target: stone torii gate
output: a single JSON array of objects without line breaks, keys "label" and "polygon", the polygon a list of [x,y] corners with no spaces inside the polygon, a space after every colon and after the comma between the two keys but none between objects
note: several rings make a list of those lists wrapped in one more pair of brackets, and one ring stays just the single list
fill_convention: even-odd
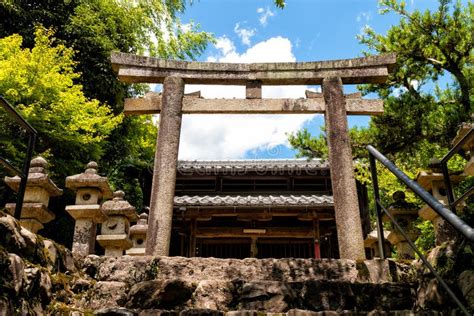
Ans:
[{"label": "stone torii gate", "polygon": [[[351,59],[314,62],[286,63],[258,63],[248,64],[192,62],[167,60],[123,53],[112,53],[111,62],[121,81],[128,83],[163,83],[163,95],[150,93],[143,98],[125,100],[125,114],[160,113],[160,122],[155,157],[146,252],[147,255],[168,255],[170,243],[178,153],[182,113],[324,113],[329,151],[329,156],[340,257],[344,259],[365,259],[364,247],[352,158],[347,122],[347,114],[360,115],[376,115],[383,112],[383,101],[362,99],[360,94],[343,95],[343,84],[384,83],[397,57],[392,54]],[[241,85],[246,87],[246,99],[204,99],[197,93],[184,96],[184,84],[233,85]],[[307,91],[306,98],[296,99],[261,99],[261,85],[322,85],[322,94]]]}]

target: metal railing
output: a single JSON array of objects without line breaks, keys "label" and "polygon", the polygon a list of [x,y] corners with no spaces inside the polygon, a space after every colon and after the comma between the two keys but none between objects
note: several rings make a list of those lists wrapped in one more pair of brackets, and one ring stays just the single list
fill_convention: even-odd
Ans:
[{"label": "metal railing", "polygon": [[455,197],[447,165],[448,161],[463,148],[464,145],[469,142],[474,138],[474,129],[470,127],[470,129],[453,147],[441,160],[439,163],[439,165],[442,171],[445,187],[446,187],[448,203],[450,208],[452,212],[456,212],[456,206],[465,200],[474,193],[474,186],[469,189],[457,199]]},{"label": "metal railing", "polygon": [[453,212],[438,201],[428,192],[416,182],[411,179],[402,171],[398,168],[386,157],[370,145],[367,147],[369,154],[370,165],[376,210],[378,241],[381,260],[386,258],[384,243],[384,238],[382,220],[383,212],[392,222],[424,264],[431,272],[453,300],[465,315],[471,315],[468,310],[457,297],[447,284],[435,270],[422,253],[418,249],[414,243],[410,239],[405,231],[397,222],[387,209],[383,206],[381,201],[378,182],[376,160],[377,160],[389,170],[421,199],[433,209],[440,216],[449,223],[469,241],[474,242],[474,229],[467,224]]},{"label": "metal railing", "polygon": [[28,144],[26,156],[23,162],[22,170],[18,169],[14,166],[6,159],[0,156],[0,164],[4,166],[8,171],[20,177],[21,180],[20,183],[14,215],[15,218],[20,219],[21,213],[27,181],[28,173],[30,167],[30,163],[35,145],[36,142],[37,132],[9,103],[0,95],[0,106],[5,109],[7,115],[11,118],[27,132],[28,136]]}]

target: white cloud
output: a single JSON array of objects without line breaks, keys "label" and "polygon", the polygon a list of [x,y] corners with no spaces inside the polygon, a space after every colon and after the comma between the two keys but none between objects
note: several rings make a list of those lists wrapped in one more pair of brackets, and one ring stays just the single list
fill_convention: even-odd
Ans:
[{"label": "white cloud", "polygon": [[262,26],[266,26],[268,23],[268,18],[271,17],[275,16],[275,13],[271,11],[269,7],[265,8],[259,8],[257,9],[257,13],[259,13],[259,21]]},{"label": "white cloud", "polygon": [[236,50],[234,43],[228,38],[224,36],[217,39],[215,46],[218,50],[220,50],[223,55],[226,55],[232,52],[235,52],[235,48]]},{"label": "white cloud", "polygon": [[250,29],[242,28],[240,27],[240,23],[237,23],[234,28],[234,32],[238,35],[244,45],[250,46],[251,42],[250,39],[256,34],[256,30],[254,29]]},{"label": "white cloud", "polygon": [[369,11],[365,12],[362,12],[357,15],[356,20],[357,22],[361,22],[366,23],[370,21],[372,16],[372,13]]},{"label": "white cloud", "polygon": [[[248,151],[266,150],[278,157],[278,152],[274,149],[288,145],[287,134],[299,130],[304,123],[312,119],[315,115],[184,115],[183,120],[180,150],[180,159],[234,159],[243,158]],[[254,45],[242,53],[237,52],[234,43],[225,36],[217,39],[215,46],[218,51],[217,55],[209,57],[208,61],[236,63],[265,62],[293,62],[297,60],[292,52],[292,45],[288,39],[281,37],[274,37]],[[186,85],[186,93],[199,90],[204,98],[245,98],[245,88],[241,86],[222,86]],[[305,86],[288,86],[276,87],[264,86],[262,92],[263,98],[293,98],[304,97]]]}]

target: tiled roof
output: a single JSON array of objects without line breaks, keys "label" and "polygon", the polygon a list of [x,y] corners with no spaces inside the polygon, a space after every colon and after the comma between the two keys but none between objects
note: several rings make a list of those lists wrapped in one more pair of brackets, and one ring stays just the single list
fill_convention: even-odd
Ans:
[{"label": "tiled roof", "polygon": [[240,196],[211,196],[207,195],[203,196],[186,196],[175,196],[174,201],[175,206],[326,206],[330,207],[333,206],[333,197],[325,195],[276,195]]},{"label": "tiled roof", "polygon": [[224,171],[251,171],[264,172],[266,171],[271,172],[292,170],[297,171],[304,171],[320,169],[329,169],[329,163],[320,159],[270,159],[263,159],[261,160],[202,160],[200,161],[182,160],[178,162],[178,172],[184,173],[188,171],[210,171],[215,172]]}]

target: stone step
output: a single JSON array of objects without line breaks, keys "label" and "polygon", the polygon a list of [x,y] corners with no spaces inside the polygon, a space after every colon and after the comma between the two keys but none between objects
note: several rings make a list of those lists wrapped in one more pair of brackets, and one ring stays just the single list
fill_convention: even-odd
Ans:
[{"label": "stone step", "polygon": [[411,310],[415,304],[415,297],[416,285],[407,283],[353,283],[345,281],[331,281],[327,280],[291,282],[273,281],[256,281],[237,279],[232,281],[214,280],[193,281],[180,279],[147,280],[135,284],[113,281],[100,281],[94,284],[85,299],[86,304],[83,308],[95,310],[104,306],[126,307],[132,310],[140,310],[155,309],[180,311],[192,308],[197,309],[208,309],[224,311],[241,310],[253,310],[280,313],[286,312],[291,309],[299,309],[315,311],[341,311],[345,310],[366,312],[374,310],[390,311],[395,310]]},{"label": "stone step", "polygon": [[91,255],[86,258],[82,265],[82,269],[94,279],[100,281],[115,281],[133,284],[149,280],[162,279],[178,279],[196,282],[205,280],[224,281],[231,281],[237,279],[257,281],[277,281],[296,282],[320,280],[367,283],[396,282],[413,282],[415,273],[412,267],[389,260],[368,260],[357,262],[352,260],[334,259],[259,259],[250,258],[241,260],[236,259],[166,257],[137,257],[125,256],[117,258]]},{"label": "stone step", "polygon": [[[293,309],[285,313],[275,313],[262,311],[250,310],[229,311],[227,312],[209,309],[189,309],[181,311],[182,312],[155,309],[151,310],[144,310],[140,312],[124,308],[105,308],[95,312],[94,315],[105,316],[110,316],[114,315],[121,316],[335,316],[339,315],[352,316],[424,316],[441,316],[449,314],[430,310],[415,312],[408,310],[380,311],[376,310],[368,312],[338,311],[328,311],[316,312],[307,310]],[[79,316],[79,314],[73,316]]]}]

